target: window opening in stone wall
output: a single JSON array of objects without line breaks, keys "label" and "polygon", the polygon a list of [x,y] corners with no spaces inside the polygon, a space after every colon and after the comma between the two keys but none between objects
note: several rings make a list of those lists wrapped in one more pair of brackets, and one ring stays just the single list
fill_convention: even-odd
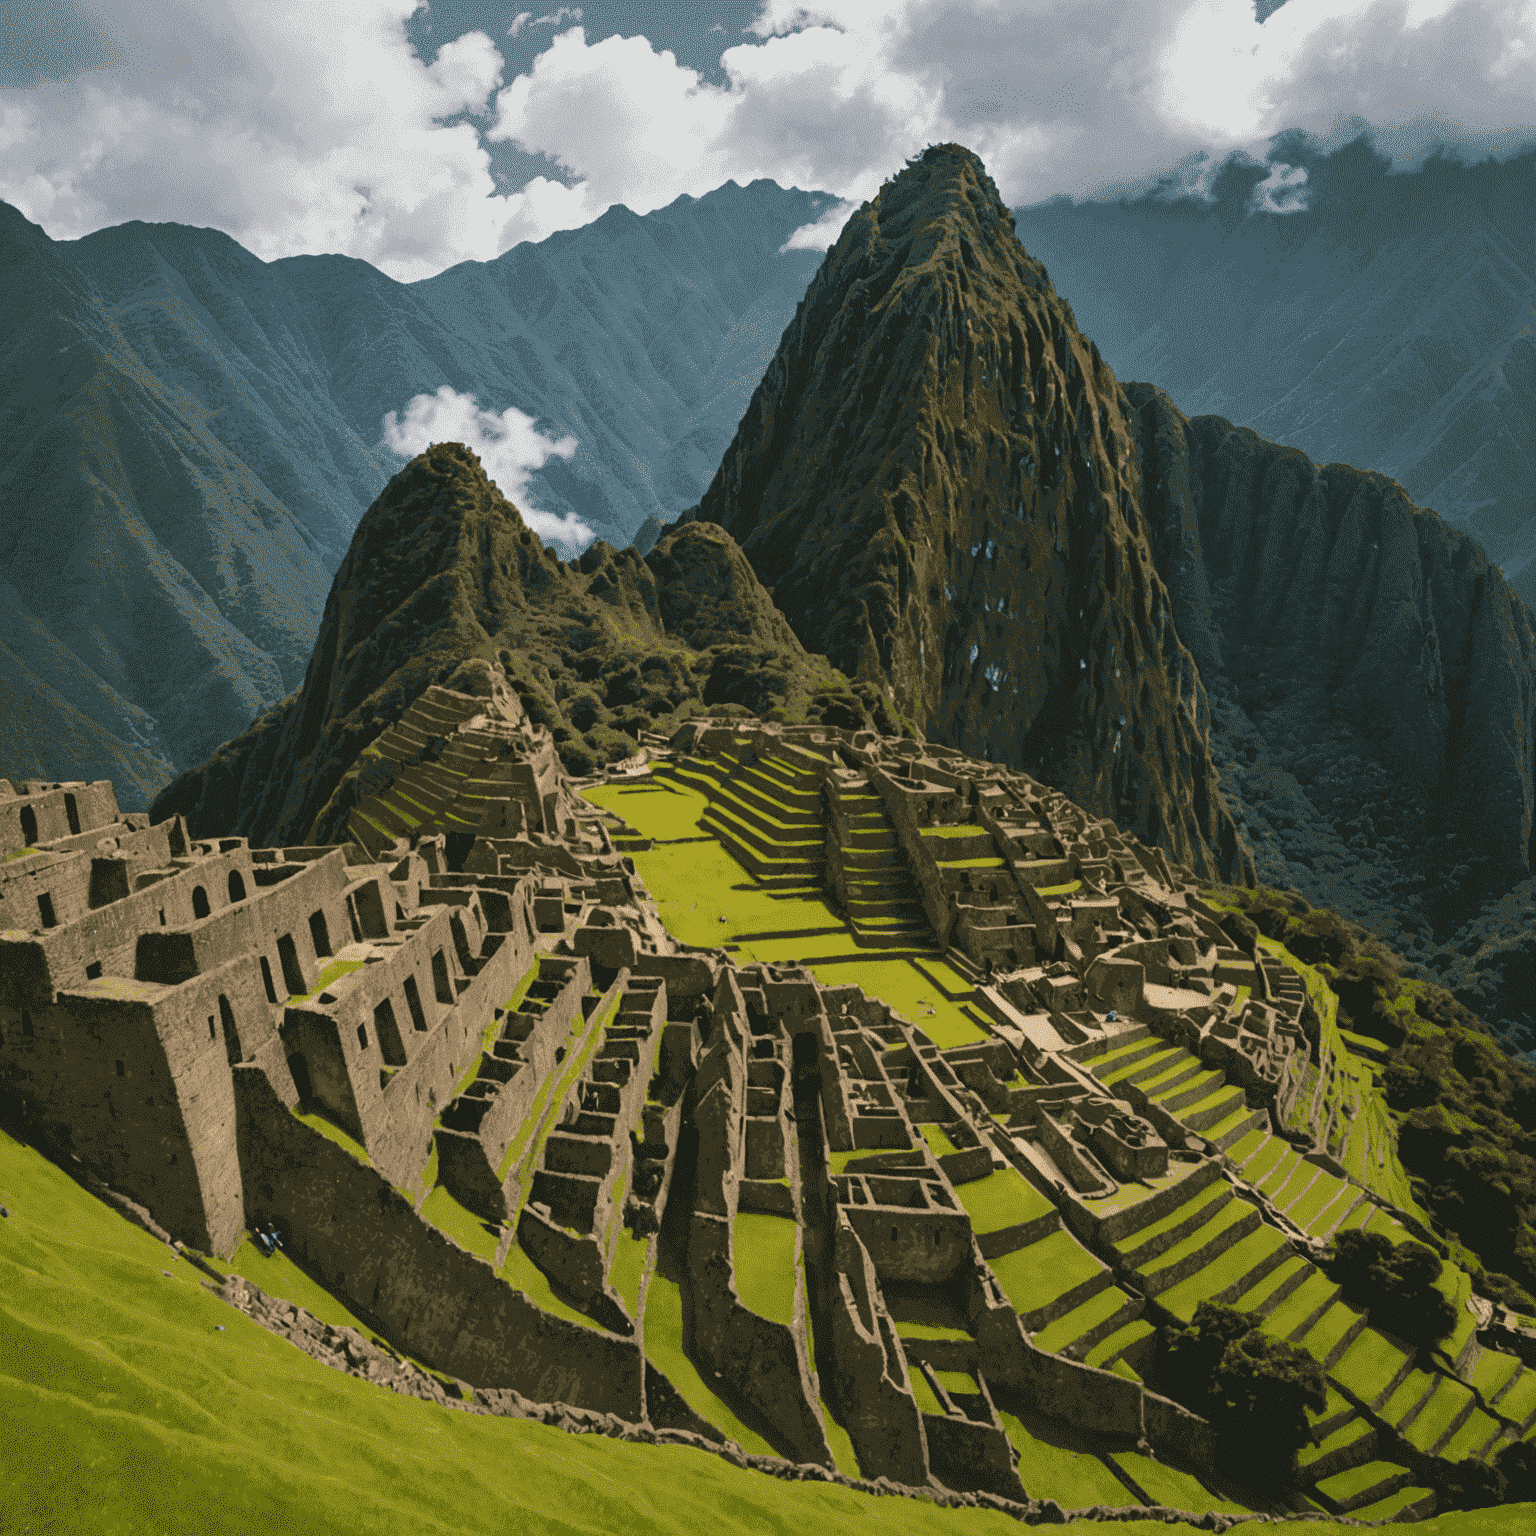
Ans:
[{"label": "window opening in stone wall", "polygon": [[57,921],[50,895],[46,893],[42,893],[37,897],[42,926],[46,929],[50,929],[56,925]]},{"label": "window opening in stone wall", "polygon": [[164,908],[159,910],[158,914],[160,926],[167,926],[167,922]]},{"label": "window opening in stone wall", "polygon": [[298,963],[295,943],[291,934],[284,934],[278,940],[278,948],[280,964],[288,991],[291,996],[303,995],[307,989],[305,984],[303,972]]},{"label": "window opening in stone wall", "polygon": [[386,1064],[393,1066],[405,1066],[407,1058],[391,1001],[387,996],[374,1007],[374,1026]]},{"label": "window opening in stone wall", "polygon": [[312,1087],[306,1059],[301,1053],[296,1053],[286,1059],[301,1106],[310,1102],[312,1097]]},{"label": "window opening in stone wall", "polygon": [[38,840],[36,815],[34,809],[29,805],[21,807],[20,816],[21,826],[25,845],[30,846],[35,844]]},{"label": "window opening in stone wall", "polygon": [[209,916],[211,909],[205,888],[200,885],[193,888],[192,897],[194,919],[201,919]]},{"label": "window opening in stone wall", "polygon": [[33,1037],[34,1033],[33,1022],[30,1013],[26,1010],[21,1010],[21,1032],[24,1037]]},{"label": "window opening in stone wall", "polygon": [[261,956],[259,960],[264,987],[269,1003],[276,1004],[278,1000],[274,985],[270,967],[267,957]]},{"label": "window opening in stone wall", "polygon": [[407,975],[403,984],[407,1003],[415,1029],[424,1032],[428,1027],[414,975]]},{"label": "window opening in stone wall", "polygon": [[333,953],[328,936],[328,931],[323,911],[317,910],[309,917],[309,926],[315,954],[317,958],[329,956]]},{"label": "window opening in stone wall", "polygon": [[99,979],[102,975],[103,971],[103,962],[97,961],[87,965],[85,972],[86,978],[89,980]]},{"label": "window opening in stone wall", "polygon": [[359,1048],[363,1050],[368,1050],[368,1038],[366,1025],[360,1023],[357,1027],[357,1037]]},{"label": "window opening in stone wall", "polygon": [[432,969],[435,995],[438,1002],[444,1004],[450,1004],[455,1001],[449,977],[444,951],[438,948],[432,955]]},{"label": "window opening in stone wall", "polygon": [[217,1036],[216,1024],[214,1015],[208,1015],[207,1020],[210,1041],[215,1040]]},{"label": "window opening in stone wall", "polygon": [[227,1060],[230,1065],[234,1065],[244,1058],[231,1004],[226,995],[221,994],[218,998],[219,1013],[225,1041]]},{"label": "window opening in stone wall", "polygon": [[119,1058],[115,1063],[116,1071],[116,1075],[120,1077],[125,1076],[125,1061]]},{"label": "window opening in stone wall", "polygon": [[74,794],[65,792],[64,801],[67,822],[71,835],[79,835],[81,828],[76,798]]},{"label": "window opening in stone wall", "polygon": [[346,909],[350,928],[355,942],[361,942],[363,937],[354,895],[348,894],[345,900]]},{"label": "window opening in stone wall", "polygon": [[231,869],[228,876],[228,891],[230,903],[235,903],[245,899],[246,890],[243,878],[239,871]]}]

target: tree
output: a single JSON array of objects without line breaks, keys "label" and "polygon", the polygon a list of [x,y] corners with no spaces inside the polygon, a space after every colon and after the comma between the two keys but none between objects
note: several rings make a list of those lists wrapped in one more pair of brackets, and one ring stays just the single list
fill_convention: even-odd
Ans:
[{"label": "tree", "polygon": [[1352,1304],[1368,1307],[1374,1324],[1421,1348],[1438,1341],[1451,1331],[1456,1321],[1455,1307],[1436,1287],[1444,1262],[1428,1246],[1411,1240],[1395,1245],[1385,1235],[1352,1229],[1339,1234],[1325,1268]]},{"label": "tree", "polygon": [[1326,1385],[1319,1365],[1307,1352],[1262,1332],[1258,1316],[1209,1302],[1201,1302],[1190,1325],[1165,1328],[1161,1361],[1161,1380],[1171,1395],[1210,1420],[1217,1433],[1218,1455],[1229,1471],[1254,1486],[1277,1487],[1294,1475],[1296,1453],[1310,1433],[1306,1409],[1320,1411],[1327,1405]]}]

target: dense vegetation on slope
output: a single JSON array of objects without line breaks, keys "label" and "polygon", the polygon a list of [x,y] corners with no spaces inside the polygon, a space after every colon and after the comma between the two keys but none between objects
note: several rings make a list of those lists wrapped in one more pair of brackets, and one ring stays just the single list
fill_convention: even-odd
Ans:
[{"label": "dense vegetation on slope", "polygon": [[431,684],[450,682],[466,658],[500,659],[531,718],[550,729],[567,772],[580,776],[635,753],[641,729],[669,734],[692,713],[751,714],[899,733],[903,726],[872,683],[853,684],[822,657],[806,653],[728,533],[699,523],[668,531],[645,558],[599,541],[567,565],[531,531],[464,444],[436,443],[393,478],[365,515],[333,584],[304,685],[200,766],[181,775],[153,801],[153,819],[184,813],[194,835],[248,835],[257,845],[339,839],[351,804],[333,796],[356,757]]},{"label": "dense vegetation on slope", "polygon": [[1221,893],[1243,909],[1259,930],[1317,968],[1338,995],[1340,1027],[1378,1039],[1393,1049],[1381,1075],[1389,1104],[1399,1121],[1399,1154],[1414,1180],[1415,1195],[1440,1226],[1481,1261],[1473,1276],[1479,1293],[1528,1313],[1536,1310],[1536,1105],[1536,1072],[1509,1058],[1475,1015],[1438,985],[1403,976],[1402,961],[1371,933],[1331,912],[1313,908],[1300,895],[1263,886],[1256,889],[1228,888]]},{"label": "dense vegetation on slope", "polygon": [[1536,1048],[1536,938],[1531,827],[1536,801],[1536,622],[1484,550],[1382,475],[1322,463],[1215,417],[1185,417],[1160,388],[1128,383],[1122,392],[1135,428],[1154,560],[1170,594],[1177,631],[1195,659],[1211,710],[1211,747],[1223,790],[1265,885],[1302,890],[1309,900],[1381,934],[1418,976],[1450,987],[1517,1050]]}]

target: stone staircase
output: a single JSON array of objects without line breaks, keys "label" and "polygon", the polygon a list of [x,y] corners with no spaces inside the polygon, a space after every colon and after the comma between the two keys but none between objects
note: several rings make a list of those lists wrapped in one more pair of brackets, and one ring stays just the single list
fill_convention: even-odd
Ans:
[{"label": "stone staircase", "polygon": [[850,830],[839,848],[847,886],[847,916],[860,944],[880,948],[930,948],[933,940],[919,892],[881,798],[873,792],[842,792],[838,797]]},{"label": "stone staircase", "polygon": [[826,863],[819,779],[815,770],[784,755],[770,754],[753,761],[741,761],[712,792],[709,806],[699,821],[766,889],[820,888]]}]

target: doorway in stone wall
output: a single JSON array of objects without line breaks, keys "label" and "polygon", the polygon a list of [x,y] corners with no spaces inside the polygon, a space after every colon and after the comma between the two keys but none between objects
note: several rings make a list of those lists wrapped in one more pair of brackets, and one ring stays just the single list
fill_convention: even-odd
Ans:
[{"label": "doorway in stone wall", "polygon": [[290,934],[284,934],[278,938],[278,950],[281,968],[285,983],[291,996],[303,996],[307,990],[303,972],[299,965],[295,942]]},{"label": "doorway in stone wall", "polygon": [[307,1109],[312,1103],[312,1084],[306,1059],[302,1053],[295,1053],[286,1059],[299,1099],[299,1109]]}]

